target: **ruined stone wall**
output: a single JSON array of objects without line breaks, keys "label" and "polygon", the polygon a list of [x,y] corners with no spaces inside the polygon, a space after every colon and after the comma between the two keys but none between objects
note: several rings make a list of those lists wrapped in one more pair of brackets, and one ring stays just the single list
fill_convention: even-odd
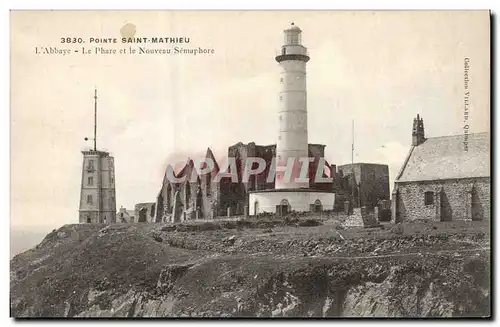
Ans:
[{"label": "ruined stone wall", "polygon": [[[244,207],[248,205],[248,191],[259,190],[274,189],[274,180],[270,182],[267,181],[268,175],[271,168],[273,158],[276,154],[276,145],[259,146],[254,143],[244,144],[240,142],[228,148],[228,157],[232,157],[236,158],[239,182],[238,184],[224,185],[221,186],[221,194],[220,203],[225,216],[227,207],[231,207],[231,212],[236,215],[242,215],[244,212]],[[314,189],[329,191],[333,190],[333,183],[314,183],[314,179],[320,158],[324,156],[325,145],[317,144],[309,144],[309,156],[316,158],[309,166],[310,187]],[[242,183],[242,177],[244,171],[246,160],[250,157],[256,157],[263,158],[266,163],[266,167],[264,171],[256,176],[250,176],[248,183]],[[329,169],[325,167],[325,172]]]},{"label": "ruined stone wall", "polygon": [[139,203],[135,205],[134,212],[134,217],[136,217],[135,222],[145,222],[149,223],[157,221],[156,220],[156,204],[157,203],[154,202],[150,203]]},{"label": "ruined stone wall", "polygon": [[[435,181],[396,183],[395,195],[397,196],[396,204],[393,210],[397,210],[394,214],[396,221],[404,221],[427,220],[438,221],[461,220],[490,220],[490,178],[470,178],[468,179],[459,179]],[[432,192],[433,199],[432,204],[425,204],[425,192]]]},{"label": "ruined stone wall", "polygon": [[199,219],[213,219],[222,214],[219,212],[221,191],[220,188],[220,183],[215,182],[215,174],[207,174],[201,177],[201,182],[202,198],[201,198]]},{"label": "ruined stone wall", "polygon": [[364,206],[374,207],[378,205],[378,200],[390,200],[389,175],[388,166],[380,164],[360,163],[353,164],[342,165],[338,167],[340,175],[343,176],[341,183],[341,187],[345,192],[348,199],[354,191],[354,198],[353,200],[355,207]]},{"label": "ruined stone wall", "polygon": [[257,146],[255,151],[257,156],[264,159],[266,163],[266,167],[264,171],[256,176],[252,176],[250,180],[253,186],[250,190],[257,190],[274,189],[274,179],[270,182],[267,181],[273,157],[275,157],[276,153],[276,147],[273,145],[269,146]]},{"label": "ruined stone wall", "polygon": [[[192,163],[189,161],[178,177],[182,175],[187,175],[187,181],[180,183],[172,183],[165,177],[156,201],[157,213],[154,221],[169,221],[173,210],[174,198],[177,190],[179,194],[179,202],[182,206],[182,210],[188,213],[186,219],[210,219],[220,216],[226,216],[228,206],[232,215],[243,215],[245,208],[248,204],[248,191],[274,189],[274,180],[268,183],[267,179],[276,150],[276,145],[259,146],[254,143],[244,144],[240,142],[228,148],[228,157],[235,158],[239,183],[232,183],[230,178],[224,178],[219,182],[215,181],[216,173],[199,176],[196,182],[192,182],[191,175],[194,169]],[[256,157],[263,158],[267,164],[264,171],[257,175],[252,175],[247,183],[242,182],[243,175],[246,162],[249,157]],[[325,146],[320,144],[309,144],[309,155],[315,159],[311,166],[310,177],[312,182],[315,176],[316,168],[320,158],[324,156]],[[335,187],[334,183],[323,183],[317,185],[312,184],[311,188],[330,191]],[[209,149],[209,155],[214,156]],[[329,169],[325,167],[325,173]],[[198,208],[198,215],[195,214]]]},{"label": "ruined stone wall", "polygon": [[372,164],[362,164],[362,177],[359,195],[361,198],[362,205],[373,207],[377,206],[380,200],[390,200],[389,174],[388,165]]}]

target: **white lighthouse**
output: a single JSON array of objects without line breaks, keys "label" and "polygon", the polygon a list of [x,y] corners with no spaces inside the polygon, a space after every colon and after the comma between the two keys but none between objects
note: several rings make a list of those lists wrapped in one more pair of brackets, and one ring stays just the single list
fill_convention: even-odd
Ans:
[{"label": "white lighthouse", "polygon": [[284,31],[284,43],[281,48],[281,53],[275,57],[281,68],[280,79],[281,89],[279,95],[279,133],[276,150],[277,165],[285,165],[291,157],[294,159],[294,172],[290,180],[276,179],[275,188],[280,189],[307,188],[309,183],[302,183],[295,181],[299,176],[300,166],[299,158],[308,158],[307,108],[306,73],[306,64],[310,59],[307,52],[307,48],[301,44],[301,29],[292,23],[290,27]]},{"label": "white lighthouse", "polygon": [[290,176],[276,173],[274,189],[258,190],[249,192],[249,214],[256,216],[263,213],[275,213],[279,216],[284,216],[292,211],[301,212],[315,212],[334,209],[335,195],[333,191],[326,191],[309,187],[309,182],[306,176],[301,176],[301,166],[306,163],[309,156],[308,146],[307,113],[306,68],[306,64],[310,59],[306,49],[301,43],[301,29],[293,23],[290,27],[284,30],[284,43],[279,54],[275,58],[281,68],[279,79],[281,87],[279,94],[279,104],[278,108],[279,130],[276,148],[276,172],[283,172],[282,168],[289,166],[292,159],[294,170]]}]

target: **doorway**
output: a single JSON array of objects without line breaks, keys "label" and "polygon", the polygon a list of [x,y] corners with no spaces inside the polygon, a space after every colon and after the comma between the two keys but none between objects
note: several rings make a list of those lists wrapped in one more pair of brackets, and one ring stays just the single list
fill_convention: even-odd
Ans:
[{"label": "doorway", "polygon": [[481,202],[479,196],[475,187],[473,187],[471,191],[471,217],[473,221],[478,221],[483,220],[484,213],[483,210]]},{"label": "doorway", "polygon": [[322,204],[320,200],[318,198],[314,203],[314,211],[315,213],[322,212],[323,210]]},{"label": "doorway", "polygon": [[283,216],[284,216],[291,212],[290,208],[290,204],[287,199],[283,199],[280,203],[279,208],[280,215]]},{"label": "doorway", "polygon": [[147,220],[147,209],[146,207],[142,207],[139,211],[139,215],[138,220],[139,224],[141,222],[146,222]]},{"label": "doorway", "polygon": [[260,202],[256,201],[254,203],[254,216],[258,216],[259,212],[259,203]]}]

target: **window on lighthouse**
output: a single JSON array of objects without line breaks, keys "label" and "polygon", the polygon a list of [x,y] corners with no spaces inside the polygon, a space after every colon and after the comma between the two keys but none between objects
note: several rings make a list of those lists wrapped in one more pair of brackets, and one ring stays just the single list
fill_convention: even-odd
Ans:
[{"label": "window on lighthouse", "polygon": [[288,33],[286,37],[286,44],[293,45],[298,45],[299,43],[299,35],[295,33]]}]

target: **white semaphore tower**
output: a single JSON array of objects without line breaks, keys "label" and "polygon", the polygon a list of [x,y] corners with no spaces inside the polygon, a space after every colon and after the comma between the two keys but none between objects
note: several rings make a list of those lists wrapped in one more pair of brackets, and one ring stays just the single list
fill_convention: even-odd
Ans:
[{"label": "white semaphore tower", "polygon": [[298,173],[300,166],[299,158],[303,158],[308,157],[307,107],[306,74],[306,64],[310,59],[307,52],[307,48],[301,44],[301,29],[292,22],[290,28],[284,30],[284,44],[281,48],[281,53],[275,57],[281,68],[280,79],[281,90],[279,94],[279,133],[276,150],[276,159],[277,165],[285,166],[289,157],[294,159],[294,168],[293,178],[289,181],[285,181],[281,178],[276,178],[275,189],[308,188],[309,183],[302,183],[295,181],[295,177],[299,177]]}]

